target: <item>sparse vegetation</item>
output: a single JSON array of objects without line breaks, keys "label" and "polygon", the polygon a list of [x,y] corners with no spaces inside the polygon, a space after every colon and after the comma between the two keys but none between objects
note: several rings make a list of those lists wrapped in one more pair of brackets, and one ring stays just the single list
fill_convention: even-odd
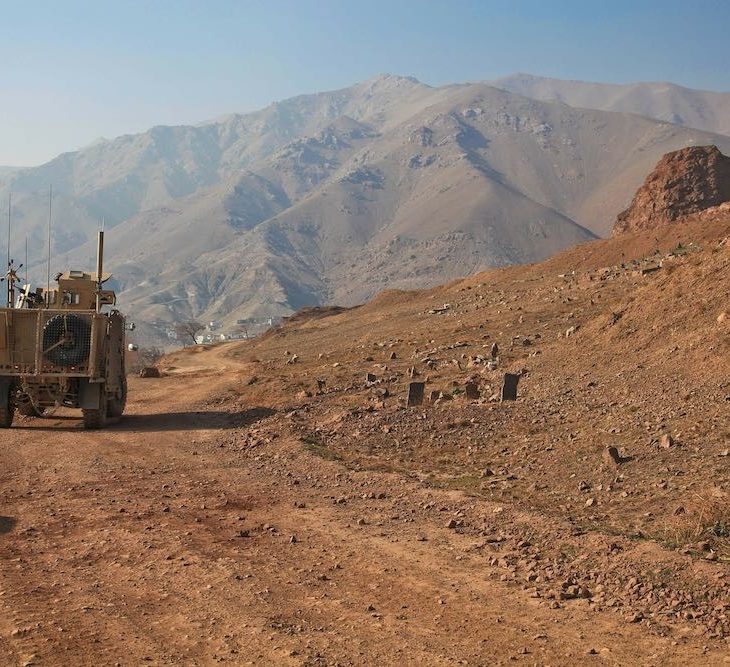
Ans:
[{"label": "sparse vegetation", "polygon": [[149,347],[140,347],[136,354],[132,356],[131,360],[128,364],[127,369],[127,373],[133,374],[137,374],[142,368],[156,366],[164,355],[164,351],[160,348],[155,346]]},{"label": "sparse vegetation", "polygon": [[309,435],[301,437],[301,441],[307,451],[325,460],[339,461],[343,458],[337,453],[328,448],[319,438]]},{"label": "sparse vegetation", "polygon": [[179,338],[190,343],[190,344],[195,345],[197,341],[196,340],[197,335],[205,329],[205,325],[193,320],[179,323],[175,325],[174,329]]},{"label": "sparse vegetation", "polygon": [[709,551],[716,552],[720,559],[730,561],[730,497],[722,491],[721,495],[715,496],[704,494],[693,494],[689,502],[682,506],[683,511],[673,518],[663,535],[664,542],[672,548],[681,549],[689,549],[703,556]]}]

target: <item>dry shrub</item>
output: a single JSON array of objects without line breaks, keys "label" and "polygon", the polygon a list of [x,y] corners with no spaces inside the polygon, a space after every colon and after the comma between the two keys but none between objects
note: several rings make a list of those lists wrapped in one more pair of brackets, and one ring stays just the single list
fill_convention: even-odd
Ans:
[{"label": "dry shrub", "polygon": [[136,353],[128,355],[127,360],[127,374],[133,375],[137,375],[142,368],[156,366],[164,355],[164,351],[158,347],[140,347]]},{"label": "dry shrub", "polygon": [[671,545],[677,548],[697,548],[698,543],[707,543],[712,551],[716,552],[720,560],[730,561],[730,499],[727,493],[717,489],[707,494],[693,494],[689,502],[682,506],[683,512],[676,514],[667,528],[666,541]]}]

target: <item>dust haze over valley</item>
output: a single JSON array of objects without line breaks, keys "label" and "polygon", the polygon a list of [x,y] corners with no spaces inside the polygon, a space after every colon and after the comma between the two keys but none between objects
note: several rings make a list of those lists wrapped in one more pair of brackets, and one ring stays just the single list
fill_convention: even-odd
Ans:
[{"label": "dust haze over valley", "polygon": [[291,98],[249,114],[235,114],[197,126],[155,127],[145,133],[104,140],[35,168],[0,170],[0,199],[12,191],[15,232],[14,255],[22,256],[25,233],[29,239],[32,276],[44,277],[48,184],[54,186],[53,267],[93,265],[95,231],[103,219],[108,231],[108,268],[114,273],[121,306],[156,336],[177,319],[219,320],[229,327],[238,319],[284,316],[304,306],[332,303],[354,306],[386,288],[409,288],[433,285],[491,267],[538,261],[574,244],[608,235],[617,214],[626,207],[644,176],[664,153],[686,146],[714,144],[729,154],[730,94],[708,93],[660,84],[605,86],[518,75],[493,82],[428,86],[411,77],[380,75],[345,89]]}]

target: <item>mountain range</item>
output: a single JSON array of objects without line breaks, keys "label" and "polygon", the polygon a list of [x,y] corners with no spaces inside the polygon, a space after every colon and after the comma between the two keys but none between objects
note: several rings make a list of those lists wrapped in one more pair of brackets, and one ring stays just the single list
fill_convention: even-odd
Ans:
[{"label": "mountain range", "polygon": [[631,113],[671,123],[722,134],[730,134],[730,94],[726,93],[691,89],[667,82],[638,83],[626,85],[572,81],[522,74],[515,74],[491,82],[496,87],[528,97],[545,101],[558,101],[572,106]]},{"label": "mountain range", "polygon": [[13,192],[14,253],[21,252],[26,235],[30,242],[31,276],[44,276],[49,184],[53,184],[53,269],[93,267],[95,231],[102,219],[107,229],[107,268],[114,272],[121,307],[143,323],[165,324],[180,319],[220,320],[229,325],[239,319],[285,315],[305,305],[360,302],[386,287],[404,288],[431,285],[493,266],[538,261],[566,247],[607,234],[645,176],[663,154],[687,146],[713,144],[730,153],[730,94],[695,91],[666,84],[609,85],[568,82],[518,75],[493,82],[432,87],[409,77],[383,75],[341,90],[294,97],[253,113],[232,115],[196,126],[156,127],[145,133],[99,141],[77,152],[66,153],[39,167],[0,171],[0,199]]}]

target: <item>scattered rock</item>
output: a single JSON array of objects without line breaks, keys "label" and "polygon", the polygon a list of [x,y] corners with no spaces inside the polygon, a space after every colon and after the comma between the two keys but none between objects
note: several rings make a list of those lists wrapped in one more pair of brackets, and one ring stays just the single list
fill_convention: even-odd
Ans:
[{"label": "scattered rock", "polygon": [[473,382],[467,382],[465,386],[465,394],[467,399],[471,400],[475,400],[480,398],[480,392],[477,383]]}]

